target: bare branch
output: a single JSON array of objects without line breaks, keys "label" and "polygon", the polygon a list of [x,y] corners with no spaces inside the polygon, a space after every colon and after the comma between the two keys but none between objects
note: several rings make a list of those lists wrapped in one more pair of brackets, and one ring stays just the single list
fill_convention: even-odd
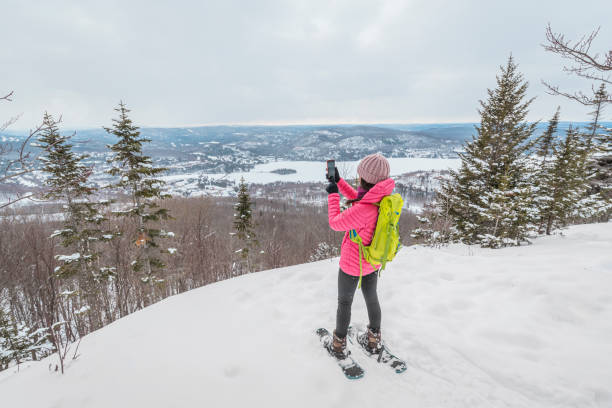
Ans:
[{"label": "bare branch", "polygon": [[[16,116],[12,117],[8,120],[0,125],[0,132],[2,132],[17,121],[21,115]],[[2,143],[4,144],[0,144],[0,157],[8,154],[13,150],[11,145],[7,143]],[[0,100],[12,101],[11,97],[15,91],[11,91],[11,92],[4,96],[0,97]]]},{"label": "bare branch", "polygon": [[599,33],[600,28],[598,28],[586,36],[584,36],[573,44],[568,40],[566,40],[563,34],[553,32],[549,23],[546,29],[546,38],[549,44],[542,44],[545,50],[561,55],[564,58],[574,61],[578,66],[566,68],[569,72],[583,72],[593,69],[600,71],[612,71],[612,50],[610,50],[602,61],[599,60],[599,54],[590,55],[590,51],[593,41]]},{"label": "bare branch", "polygon": [[6,182],[7,181],[12,178],[21,176],[31,172],[33,170],[29,169],[26,169],[18,172],[7,174],[5,172],[5,175],[1,177],[0,178],[0,183]]},{"label": "bare branch", "polygon": [[583,78],[597,81],[606,83],[612,85],[612,77],[608,75],[606,77],[602,74],[596,74],[580,72],[576,72],[576,76],[577,75]]},{"label": "bare branch", "polygon": [[80,355],[79,356],[78,351],[82,338],[83,337],[79,337],[79,341],[78,342],[73,356],[73,360],[76,360]]},{"label": "bare branch", "polygon": [[[572,94],[565,92],[561,91],[558,86],[552,85],[542,80],[542,84],[547,88],[547,93],[551,95],[556,96],[560,95],[578,102],[586,106],[590,106],[594,104],[594,100],[592,96],[586,96],[583,92],[579,91]],[[612,99],[611,95],[608,95],[608,98],[601,101],[604,103],[612,103]]]},{"label": "bare branch", "polygon": [[[0,177],[0,183],[3,183],[10,179],[24,175],[35,171],[36,167],[35,163],[44,151],[48,151],[52,146],[32,156],[31,152],[26,150],[31,140],[37,136],[41,132],[49,126],[43,123],[39,125],[35,128],[30,130],[27,137],[22,141],[17,154],[17,158],[8,161],[4,169],[4,175]],[[23,196],[17,195],[16,198],[0,203],[0,210],[22,200],[27,199],[34,201],[36,197],[42,197],[44,190],[36,193],[31,193]],[[0,157],[12,151],[12,146],[3,143],[0,147]],[[62,120],[61,115],[58,120],[53,121],[52,125],[58,125]]]},{"label": "bare branch", "polygon": [[11,97],[13,96],[14,92],[15,91],[12,91],[7,94],[7,95],[0,97],[0,100],[12,101]]},{"label": "bare branch", "polygon": [[[559,55],[563,58],[572,61],[574,65],[562,67],[564,71],[579,77],[595,81],[606,84],[612,84],[611,76],[612,68],[612,50],[608,51],[602,60],[598,54],[592,54],[591,49],[592,43],[599,33],[600,27],[588,34],[582,37],[577,41],[573,43],[569,40],[565,39],[564,35],[560,33],[554,33],[549,23],[546,28],[546,37],[547,43],[542,45],[545,50]],[[588,106],[603,103],[612,103],[610,94],[603,100],[587,95],[580,91],[573,93],[561,91],[558,86],[551,85],[545,81],[541,81],[547,89],[547,93],[554,95],[560,95],[567,98]],[[595,90],[593,86],[593,95],[595,95]]]},{"label": "bare branch", "polygon": [[19,201],[21,201],[27,199],[33,199],[36,194],[34,193],[30,193],[22,196],[16,196],[18,197],[14,199],[10,199],[6,202],[2,203],[0,203],[0,210],[9,206]]},{"label": "bare branch", "polygon": [[17,121],[21,116],[21,114],[13,117],[12,117],[0,126],[0,132],[2,132],[8,128],[10,126],[17,122]]},{"label": "bare branch", "polygon": [[[18,157],[8,163],[4,171],[5,171],[5,177],[11,169],[15,166],[19,166],[20,170],[19,171],[27,170],[28,173],[34,170],[33,164],[40,154],[32,157],[26,149],[32,138],[33,138],[46,128],[46,125],[40,124],[34,129],[29,131],[29,133],[25,140],[20,145]],[[57,125],[62,121],[62,117],[60,116],[59,120],[55,120],[53,124]]]}]

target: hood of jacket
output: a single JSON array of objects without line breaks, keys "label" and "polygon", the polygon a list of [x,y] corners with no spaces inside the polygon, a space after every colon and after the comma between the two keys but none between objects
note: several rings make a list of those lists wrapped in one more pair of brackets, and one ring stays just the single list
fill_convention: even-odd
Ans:
[{"label": "hood of jacket", "polygon": [[393,191],[395,184],[394,179],[389,178],[379,182],[372,187],[363,197],[358,203],[376,203],[381,201],[384,196],[390,195]]}]

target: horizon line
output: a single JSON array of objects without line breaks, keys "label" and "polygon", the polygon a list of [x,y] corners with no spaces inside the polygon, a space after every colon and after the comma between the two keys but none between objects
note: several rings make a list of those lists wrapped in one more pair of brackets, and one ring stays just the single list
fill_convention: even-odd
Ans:
[{"label": "horizon line", "polygon": [[[254,122],[232,123],[220,123],[173,125],[147,125],[137,126],[141,129],[153,129],[157,128],[161,129],[184,128],[217,127],[298,127],[302,126],[307,127],[344,126],[384,126],[401,125],[399,126],[412,125],[472,125],[480,123],[480,121],[474,122],[467,121],[459,122],[452,121],[450,122],[330,122],[326,123],[322,122],[318,123],[314,122],[295,122],[277,123]],[[63,130],[79,131],[77,130],[87,130],[102,129],[104,126],[76,126],[72,127],[68,126]],[[563,120],[558,123],[589,123],[589,121],[581,121]],[[13,131],[27,131],[33,128],[13,128]],[[10,129],[4,129],[3,133],[11,133]],[[599,123],[612,123],[612,121],[602,121]],[[534,123],[537,121],[526,121],[526,123]],[[547,123],[547,121],[540,121],[540,123]]]}]

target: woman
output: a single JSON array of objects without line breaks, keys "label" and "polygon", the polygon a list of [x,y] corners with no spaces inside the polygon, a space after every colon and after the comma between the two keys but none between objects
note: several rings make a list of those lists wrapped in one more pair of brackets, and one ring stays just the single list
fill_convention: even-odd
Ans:
[{"label": "woman", "polygon": [[[371,243],[378,217],[378,208],[374,203],[380,202],[383,197],[391,194],[395,184],[393,180],[389,178],[390,168],[388,161],[380,154],[371,154],[362,159],[357,169],[360,180],[360,185],[357,191],[341,178],[337,169],[334,176],[329,178],[330,183],[326,189],[328,193],[328,214],[330,227],[337,231],[346,231],[342,241],[338,280],[338,305],[335,331],[333,336],[332,351],[339,357],[346,356],[346,337],[350,320],[352,300],[360,277],[360,259],[359,246],[349,238],[349,231],[356,230],[366,246]],[[372,354],[381,350],[381,311],[377,294],[378,264],[375,268],[362,257],[362,280],[361,287],[366,303],[369,318],[367,347]],[[347,198],[351,207],[343,212],[340,211],[340,198],[339,191]]]}]

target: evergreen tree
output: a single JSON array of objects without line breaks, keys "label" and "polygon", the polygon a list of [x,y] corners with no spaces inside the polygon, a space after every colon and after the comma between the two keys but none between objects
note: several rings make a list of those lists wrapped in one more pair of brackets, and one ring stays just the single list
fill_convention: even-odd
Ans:
[{"label": "evergreen tree", "polygon": [[82,181],[87,179],[89,171],[81,162],[88,156],[86,155],[77,156],[72,150],[73,145],[69,143],[70,136],[60,135],[57,123],[48,112],[44,114],[42,131],[38,137],[38,142],[37,147],[40,147],[44,153],[39,159],[43,162],[42,170],[50,175],[45,181],[46,191],[43,198],[50,199],[58,199],[77,198],[90,195],[93,191],[93,188],[85,186]]},{"label": "evergreen tree", "polygon": [[598,140],[601,154],[595,158],[594,166],[596,171],[595,181],[597,184],[599,189],[599,193],[605,201],[607,205],[606,213],[602,215],[602,221],[606,221],[610,219],[612,215],[612,133],[612,128],[607,128],[605,134],[603,132]]},{"label": "evergreen tree", "polygon": [[313,262],[331,258],[339,255],[339,249],[336,247],[331,245],[326,242],[320,242],[317,246],[314,251],[309,258],[309,262]]},{"label": "evergreen tree", "polygon": [[28,328],[25,324],[13,322],[0,308],[0,371],[6,368],[13,361],[18,365],[22,362],[28,360],[35,360],[48,354],[52,347],[48,340],[47,330],[43,329],[36,330]]},{"label": "evergreen tree", "polygon": [[560,110],[558,107],[555,113],[549,122],[547,129],[537,140],[536,148],[535,169],[533,175],[533,198],[535,210],[538,214],[539,221],[538,226],[538,233],[543,233],[548,217],[545,213],[550,206],[553,194],[552,189],[553,156],[555,143],[555,134],[557,130],[559,120]]},{"label": "evergreen tree", "polygon": [[112,165],[109,174],[119,177],[119,181],[110,187],[119,188],[129,196],[131,201],[130,207],[122,211],[113,212],[118,216],[131,218],[135,220],[139,232],[134,239],[135,245],[139,248],[137,259],[131,264],[135,272],[145,272],[141,280],[146,283],[160,283],[164,280],[158,276],[165,266],[158,254],[162,253],[156,238],[170,236],[167,232],[155,227],[155,223],[170,217],[167,209],[160,207],[159,201],[172,196],[162,191],[164,182],[156,177],[168,169],[154,166],[150,156],[144,155],[142,151],[142,146],[151,140],[140,136],[139,128],[135,126],[128,116],[129,111],[122,101],[115,110],[120,116],[113,120],[113,126],[104,130],[120,139],[113,145],[108,145],[113,155],[108,160]]},{"label": "evergreen tree", "polygon": [[593,106],[594,110],[591,114],[593,118],[591,124],[584,135],[586,151],[590,152],[591,143],[598,144],[598,150],[604,148],[597,154],[587,153],[592,156],[587,162],[585,175],[588,179],[591,187],[583,200],[589,204],[584,208],[588,210],[579,216],[587,221],[589,217],[607,222],[612,214],[612,153],[606,153],[606,139],[610,144],[610,129],[605,132],[600,132],[601,113],[605,105],[612,103],[612,95],[605,90],[605,84],[612,84],[609,73],[612,68],[612,51],[601,54],[591,52],[593,43],[599,32],[599,28],[577,41],[568,41],[562,33],[554,33],[549,25],[546,30],[547,43],[543,45],[545,49],[571,61],[573,65],[564,67],[564,70],[585,79],[592,80],[600,83],[600,87],[591,96],[580,91],[572,93],[563,92],[557,86],[544,82],[550,93],[563,96],[587,106]]},{"label": "evergreen tree", "polygon": [[[603,106],[603,102],[606,97],[605,90],[602,86],[595,94],[593,100],[595,109],[591,112],[592,120],[584,133],[570,126],[564,138],[556,142],[549,133],[552,128],[557,126],[558,114],[551,120],[547,132],[538,139],[538,154],[543,158],[535,173],[535,201],[540,220],[539,227],[539,232],[549,234],[555,229],[561,228],[578,219],[588,220],[605,213],[608,205],[602,197],[599,191],[593,187],[593,178],[596,173],[593,169],[593,156],[597,154],[598,148],[597,143],[601,134],[599,122]],[[547,151],[551,152],[549,159]]]},{"label": "evergreen tree", "polygon": [[537,140],[535,154],[541,158],[540,167],[544,166],[549,158],[552,151],[553,146],[555,139],[555,134],[557,131],[559,121],[560,111],[560,107],[557,107],[555,113],[549,122],[548,126],[546,130]]},{"label": "evergreen tree", "polygon": [[248,261],[249,254],[250,250],[258,245],[252,218],[252,203],[248,192],[248,188],[243,178],[242,177],[239,185],[237,197],[238,200],[234,207],[236,212],[234,215],[234,228],[236,231],[236,236],[241,242],[242,247],[239,251],[243,259]]},{"label": "evergreen tree", "polygon": [[[43,163],[42,170],[48,174],[45,183],[47,189],[44,198],[61,202],[64,212],[64,221],[63,228],[54,232],[51,236],[60,238],[62,247],[70,251],[70,254],[59,254],[55,257],[60,264],[55,270],[59,278],[77,277],[69,282],[79,285],[76,291],[78,298],[74,299],[72,305],[79,309],[88,309],[98,295],[101,281],[109,277],[110,269],[100,265],[99,248],[98,243],[113,237],[103,230],[102,225],[106,219],[100,210],[108,204],[93,201],[96,190],[88,181],[93,169],[84,165],[83,161],[88,155],[78,155],[73,152],[73,145],[69,143],[70,136],[60,135],[57,124],[49,114],[45,113],[43,121],[43,130],[38,138],[38,142],[44,153],[40,158]],[[90,329],[101,327],[102,323],[89,316]]]},{"label": "evergreen tree", "polygon": [[43,163],[42,170],[48,174],[45,183],[47,190],[43,197],[61,202],[65,211],[65,219],[63,229],[55,232],[51,237],[60,236],[62,246],[76,252],[69,255],[59,255],[55,257],[62,263],[56,270],[59,277],[68,277],[80,272],[85,276],[90,275],[97,279],[101,278],[104,274],[99,266],[95,268],[99,253],[94,246],[94,242],[109,238],[101,228],[101,224],[106,220],[99,210],[106,204],[90,201],[91,197],[97,190],[87,182],[93,170],[83,164],[83,160],[89,156],[75,154],[72,150],[73,145],[69,143],[70,136],[60,135],[59,130],[51,115],[45,113],[43,121],[44,127],[42,132],[38,139],[39,145],[45,153],[39,158]]},{"label": "evergreen tree", "polygon": [[549,195],[548,199],[540,209],[540,216],[543,221],[543,226],[547,235],[551,233],[553,229],[564,227],[568,224],[570,218],[576,211],[587,187],[585,180],[581,176],[581,145],[579,132],[570,126],[566,133],[565,138],[552,146],[553,154],[552,166],[548,171],[543,187]]},{"label": "evergreen tree", "polygon": [[480,102],[481,123],[476,128],[477,134],[465,146],[465,152],[460,154],[461,166],[459,170],[451,172],[451,177],[443,182],[439,196],[436,200],[441,206],[439,212],[448,215],[454,224],[451,233],[451,239],[471,244],[478,243],[484,246],[496,247],[520,243],[525,240],[529,232],[535,228],[528,161],[528,153],[533,144],[530,140],[537,123],[529,124],[525,122],[529,106],[534,99],[524,100],[528,84],[517,70],[517,66],[510,55],[507,65],[501,67],[501,73],[497,77],[497,87],[493,90],[488,89],[488,99]]},{"label": "evergreen tree", "polygon": [[418,226],[411,233],[412,238],[426,245],[439,247],[453,240],[454,236],[450,219],[447,213],[441,212],[450,207],[442,204],[440,200],[445,199],[452,199],[452,196],[439,194],[433,201],[425,204],[421,216],[417,215]]},{"label": "evergreen tree", "polygon": [[11,324],[8,317],[0,307],[0,371],[6,369],[10,363],[14,359],[15,348],[13,344],[13,336],[11,328]]},{"label": "evergreen tree", "polygon": [[609,181],[612,170],[612,163],[609,164],[606,156],[610,154],[606,131],[601,124],[601,120],[606,103],[609,97],[603,83],[594,94],[592,101],[593,110],[590,114],[592,119],[585,131],[581,135],[581,148],[580,159],[578,163],[578,170],[579,176],[588,186],[584,193],[581,201],[575,214],[577,218],[581,218],[588,221],[603,218],[604,222],[608,220],[612,206],[612,202],[609,192]]},{"label": "evergreen tree", "polygon": [[592,152],[592,148],[599,150],[597,143],[602,141],[605,137],[601,132],[602,128],[601,121],[606,102],[608,98],[604,82],[595,92],[590,105],[593,106],[593,111],[590,111],[591,121],[583,134],[585,150],[588,155]]}]

